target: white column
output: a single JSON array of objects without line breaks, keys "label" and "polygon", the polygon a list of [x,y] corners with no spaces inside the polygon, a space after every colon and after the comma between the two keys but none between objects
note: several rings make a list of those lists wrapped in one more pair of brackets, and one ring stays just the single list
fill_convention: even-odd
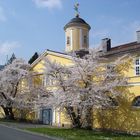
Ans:
[{"label": "white column", "polygon": [[53,124],[55,124],[55,109],[53,109]]},{"label": "white column", "polygon": [[61,115],[60,117],[61,113],[59,108],[58,110],[58,127],[62,126],[61,125]]},{"label": "white column", "polygon": [[65,51],[67,51],[68,50],[67,45],[67,31],[65,31]]},{"label": "white column", "polygon": [[83,40],[82,33],[82,29],[80,27],[80,49],[82,49],[82,44]]},{"label": "white column", "polygon": [[70,33],[70,47],[72,51],[73,48],[73,30],[71,28]]},{"label": "white column", "polygon": [[87,33],[87,48],[89,48],[89,33]]},{"label": "white column", "polygon": [[45,74],[43,76],[43,83],[44,85],[42,86],[46,87],[47,83],[46,82],[46,78],[47,78]]}]

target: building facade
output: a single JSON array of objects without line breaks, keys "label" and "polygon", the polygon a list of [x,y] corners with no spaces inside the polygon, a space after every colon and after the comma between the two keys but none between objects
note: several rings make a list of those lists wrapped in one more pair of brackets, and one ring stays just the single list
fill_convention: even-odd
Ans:
[{"label": "building facade", "polygon": [[[105,57],[109,58],[110,62],[107,63],[109,63],[113,61],[119,57],[126,54],[130,55],[133,57],[133,61],[130,68],[125,74],[129,79],[128,87],[129,91],[125,96],[127,98],[122,101],[119,102],[117,106],[114,106],[105,110],[101,110],[99,109],[95,110],[94,114],[93,115],[93,128],[104,129],[118,130],[119,131],[140,132],[140,76],[140,31],[137,31],[136,36],[137,34],[137,39],[135,42],[131,42],[126,44],[118,45],[120,46],[111,47],[111,39],[107,38],[103,39],[101,44],[102,48],[102,52],[104,52],[104,57]],[[43,63],[42,63],[46,57],[51,61],[55,61],[63,65],[68,66],[69,66],[73,64],[71,58],[71,56],[67,53],[75,52],[81,55],[89,48],[89,32],[91,27],[90,26],[87,22],[78,16],[80,15],[76,15],[72,20],[64,26],[66,44],[65,45],[65,49],[66,53],[63,53],[50,50],[47,50],[41,55],[31,64],[32,70],[33,71],[39,73],[42,77],[42,82],[45,86],[44,78]],[[60,126],[70,126],[71,124],[70,118],[65,113],[47,106],[42,108],[41,108],[39,112],[37,112],[36,119],[38,119],[44,123],[44,124]]]}]

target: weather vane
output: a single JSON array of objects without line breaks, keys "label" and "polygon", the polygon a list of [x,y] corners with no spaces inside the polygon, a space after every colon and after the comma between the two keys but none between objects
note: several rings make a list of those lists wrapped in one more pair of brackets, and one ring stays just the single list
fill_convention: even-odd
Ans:
[{"label": "weather vane", "polygon": [[79,17],[79,3],[77,3],[74,5],[74,9],[76,12],[76,17]]}]

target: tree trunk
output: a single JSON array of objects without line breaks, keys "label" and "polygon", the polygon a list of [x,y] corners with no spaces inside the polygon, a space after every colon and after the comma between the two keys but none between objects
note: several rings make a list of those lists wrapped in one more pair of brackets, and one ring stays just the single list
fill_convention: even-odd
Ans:
[{"label": "tree trunk", "polygon": [[12,120],[14,120],[14,114],[12,108],[13,107],[8,107],[0,106],[2,107],[5,114],[5,119]]},{"label": "tree trunk", "polygon": [[[66,109],[68,113],[68,114],[70,117],[74,128],[81,128],[81,123],[80,118],[81,118],[79,114],[77,113],[79,112],[75,113],[77,112],[75,112],[73,107],[66,107]],[[77,114],[78,114],[79,115],[75,115]]]},{"label": "tree trunk", "polygon": [[[10,120],[14,120],[14,116],[13,112],[12,107],[6,107],[3,105],[1,105],[2,108],[5,114],[5,118]],[[3,92],[0,92],[4,99],[7,101],[7,98]]]},{"label": "tree trunk", "polygon": [[92,129],[93,119],[93,111],[91,106],[86,106],[84,110],[84,114],[82,115],[83,119],[82,128],[88,129]]}]

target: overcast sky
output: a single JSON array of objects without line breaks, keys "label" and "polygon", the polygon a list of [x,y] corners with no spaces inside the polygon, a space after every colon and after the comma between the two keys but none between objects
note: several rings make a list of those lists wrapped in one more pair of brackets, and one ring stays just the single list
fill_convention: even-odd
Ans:
[{"label": "overcast sky", "polygon": [[102,38],[108,37],[112,39],[112,44],[113,46],[137,40],[136,39],[136,30],[140,30],[140,0],[0,0],[0,64],[4,64],[6,61],[6,56],[10,57],[13,52],[14,52],[16,56],[27,60],[36,52],[42,53],[45,49],[49,49],[57,51],[64,51],[65,47],[65,39],[63,27],[68,21],[74,17],[74,10],[73,6],[77,1],[80,5],[80,17],[84,19],[91,26],[90,37],[90,47],[98,46]]}]

